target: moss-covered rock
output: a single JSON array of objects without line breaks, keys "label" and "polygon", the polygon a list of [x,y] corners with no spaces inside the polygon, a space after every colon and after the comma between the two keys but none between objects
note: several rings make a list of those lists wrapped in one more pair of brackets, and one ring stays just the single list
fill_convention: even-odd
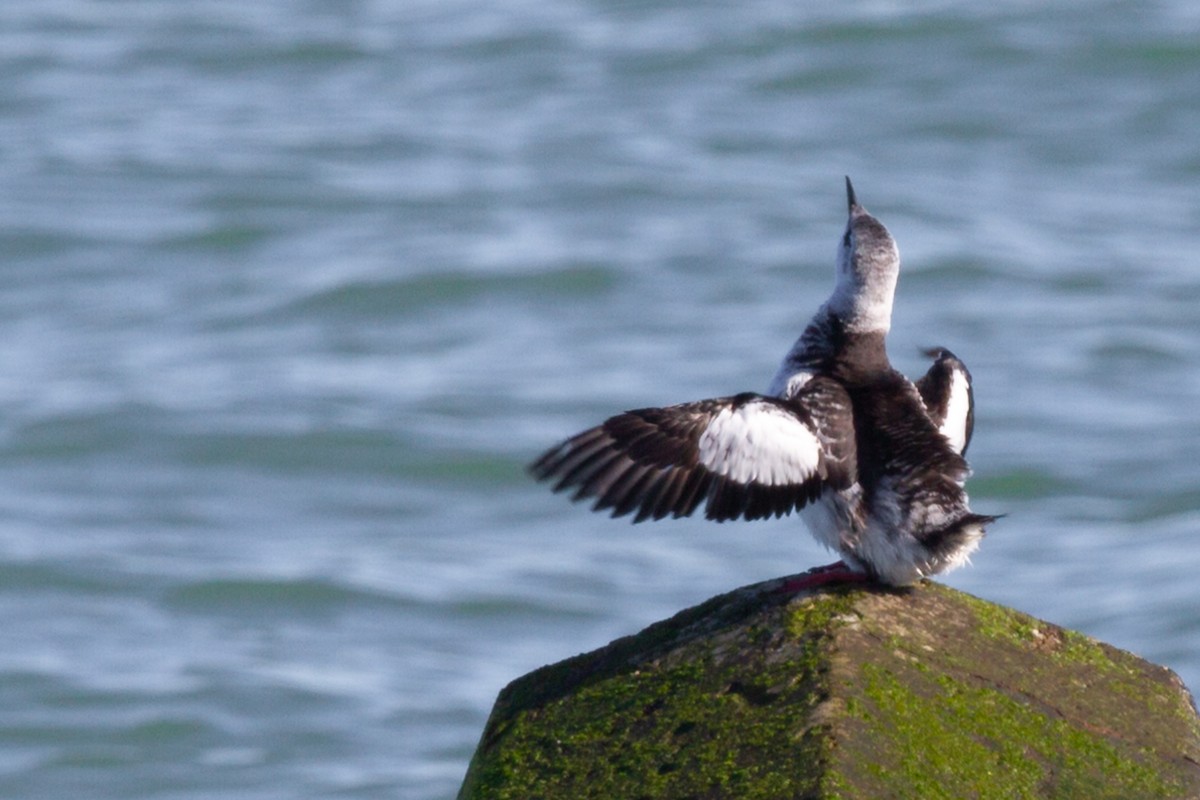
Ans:
[{"label": "moss-covered rock", "polygon": [[460,800],[758,798],[904,798],[964,800],[968,798],[1200,798],[1200,726],[1189,693],[1172,672],[1079,634],[930,582],[907,590],[836,588],[798,594],[779,591],[783,578],[722,595],[605,647],[535,671],[501,691],[459,795]]}]

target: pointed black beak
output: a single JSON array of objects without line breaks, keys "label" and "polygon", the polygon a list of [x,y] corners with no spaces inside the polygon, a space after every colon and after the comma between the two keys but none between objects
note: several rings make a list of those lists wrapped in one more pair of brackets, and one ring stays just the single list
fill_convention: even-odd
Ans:
[{"label": "pointed black beak", "polygon": [[852,211],[858,204],[853,186],[849,177],[845,176],[848,206],[848,211]]}]

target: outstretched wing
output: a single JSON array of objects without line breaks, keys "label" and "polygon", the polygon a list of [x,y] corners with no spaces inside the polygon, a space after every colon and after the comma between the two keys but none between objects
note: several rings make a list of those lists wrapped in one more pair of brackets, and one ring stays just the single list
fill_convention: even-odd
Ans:
[{"label": "outstretched wing", "polygon": [[707,519],[754,519],[784,515],[818,497],[827,487],[844,488],[854,482],[856,470],[853,420],[850,401],[841,386],[827,379],[814,379],[795,397],[787,400],[750,393],[659,408],[640,409],[620,414],[551,448],[529,467],[538,480],[556,479],[554,491],[575,489],[572,499],[595,498],[594,510],[612,509],[613,517],[637,512],[634,521],[691,515],[703,502]]},{"label": "outstretched wing", "polygon": [[936,348],[925,351],[925,355],[936,358],[929,371],[915,383],[930,417],[958,455],[964,455],[972,437],[974,422],[974,404],[970,373],[960,359],[944,348]]}]

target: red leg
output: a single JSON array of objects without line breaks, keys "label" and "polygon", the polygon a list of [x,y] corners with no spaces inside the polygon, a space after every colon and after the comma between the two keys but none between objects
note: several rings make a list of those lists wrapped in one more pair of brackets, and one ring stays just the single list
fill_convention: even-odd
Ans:
[{"label": "red leg", "polygon": [[831,584],[848,584],[870,582],[870,577],[865,573],[853,570],[841,560],[832,564],[811,569],[799,577],[787,581],[775,591],[786,593],[794,593]]}]

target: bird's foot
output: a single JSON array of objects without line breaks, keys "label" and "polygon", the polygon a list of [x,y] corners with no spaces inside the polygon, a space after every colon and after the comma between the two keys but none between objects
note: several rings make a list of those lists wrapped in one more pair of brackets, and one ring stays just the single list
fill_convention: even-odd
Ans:
[{"label": "bird's foot", "polygon": [[833,584],[852,584],[870,582],[870,577],[865,573],[852,570],[844,561],[839,561],[832,564],[813,568],[798,577],[785,581],[776,591],[782,593],[793,593]]}]

